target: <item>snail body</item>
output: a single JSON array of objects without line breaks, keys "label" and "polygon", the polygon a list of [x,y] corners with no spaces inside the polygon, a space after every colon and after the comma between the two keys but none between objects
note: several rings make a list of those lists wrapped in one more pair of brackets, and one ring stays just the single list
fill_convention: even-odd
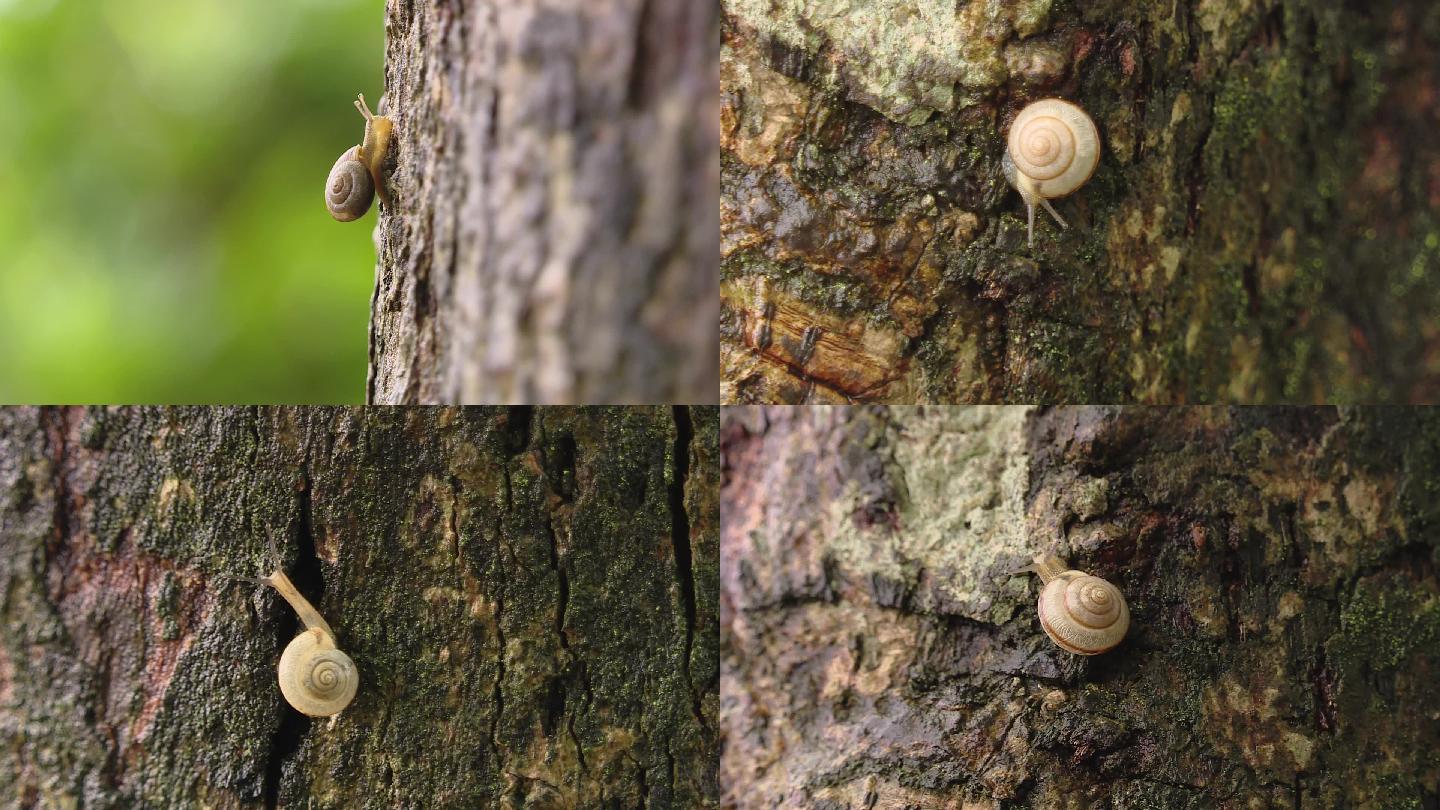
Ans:
[{"label": "snail body", "polygon": [[312,717],[328,717],[339,713],[351,702],[358,688],[358,672],[351,658],[337,648],[333,631],[316,609],[301,595],[283,571],[278,569],[260,580],[278,591],[298,614],[306,629],[287,645],[281,656],[278,669],[279,687],[287,702],[298,711]]},{"label": "snail body", "polygon": [[1040,576],[1044,585],[1039,596],[1037,608],[1042,629],[1053,642],[1067,651],[1081,655],[1094,655],[1108,651],[1118,645],[1127,633],[1130,621],[1129,610],[1123,595],[1115,586],[1103,579],[1069,568],[1064,561],[1052,556],[1041,555],[1030,568]]},{"label": "snail body", "polygon": [[1043,99],[1027,106],[1017,115],[1008,132],[1006,154],[1002,160],[1002,167],[1008,182],[1020,193],[1027,206],[1029,244],[1033,246],[1035,205],[1043,206],[1063,229],[1068,226],[1048,200],[1068,195],[1089,180],[1098,164],[1100,153],[1099,135],[1093,120],[1077,105],[1058,99]]},{"label": "snail body", "polygon": [[391,205],[383,174],[383,166],[393,131],[393,120],[386,116],[372,114],[362,96],[358,95],[354,104],[366,121],[362,143],[351,148],[341,155],[330,171],[326,185],[326,205],[333,218],[342,222],[355,220],[367,212],[376,193],[387,208]]}]

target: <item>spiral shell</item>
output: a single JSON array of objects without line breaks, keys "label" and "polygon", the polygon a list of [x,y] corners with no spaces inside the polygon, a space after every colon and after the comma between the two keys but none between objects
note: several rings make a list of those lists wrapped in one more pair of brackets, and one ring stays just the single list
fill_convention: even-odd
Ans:
[{"label": "spiral shell", "polygon": [[356,694],[358,683],[358,673],[352,660],[335,646],[334,640],[321,629],[309,629],[299,635],[288,644],[281,657],[278,670],[279,686],[286,700],[298,711],[311,717],[327,717],[338,713],[348,705]]},{"label": "spiral shell", "polygon": [[364,215],[371,205],[374,195],[374,182],[369,169],[359,157],[361,147],[357,145],[349,149],[336,161],[329,174],[326,185],[326,207],[336,220],[344,222],[354,220]]},{"label": "spiral shell", "polygon": [[1026,180],[1039,198],[1051,199],[1067,195],[1088,181],[1098,164],[1100,153],[1098,131],[1090,117],[1079,107],[1069,102],[1057,99],[1045,99],[1028,105],[1015,118],[1008,133],[1007,156],[1018,177],[1012,177],[1011,182],[1025,194],[1019,182],[1020,176]]},{"label": "spiral shell", "polygon": [[1072,570],[1060,572],[1046,583],[1038,599],[1038,611],[1042,629],[1056,644],[1070,652],[1082,655],[1093,655],[1113,649],[1124,638],[1129,626],[1129,610],[1123,596],[1115,586],[1100,578]]}]

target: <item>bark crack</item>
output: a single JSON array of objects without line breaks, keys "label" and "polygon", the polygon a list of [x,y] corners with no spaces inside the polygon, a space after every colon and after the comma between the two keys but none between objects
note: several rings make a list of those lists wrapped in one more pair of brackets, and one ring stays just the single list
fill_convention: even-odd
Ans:
[{"label": "bark crack", "polygon": [[462,537],[459,525],[459,517],[460,509],[458,505],[463,502],[464,496],[464,489],[457,477],[453,474],[448,477],[452,501],[457,505],[449,511],[449,530],[453,539],[451,547],[454,563],[457,586],[464,585],[461,581],[462,573],[465,567],[462,552]]},{"label": "bark crack", "polygon": [[[302,739],[310,723],[303,715],[287,706],[282,711],[281,721],[271,741],[270,754],[266,764],[263,799],[266,808],[278,808],[280,804],[280,788],[285,762],[299,750]],[[292,619],[289,623],[293,631],[295,623]]]},{"label": "bark crack", "polygon": [[[544,509],[544,524],[549,546],[549,564],[557,579],[557,603],[554,626],[554,631],[561,648],[568,650],[568,643],[564,630],[569,594],[568,575],[560,557],[554,523],[555,505],[553,501]],[[561,469],[552,469],[552,460],[546,450],[548,439],[548,434],[543,425],[540,428],[541,437],[538,446],[542,469],[546,471],[547,477],[558,479],[550,481],[550,490],[563,498],[565,470]]]},{"label": "bark crack", "polygon": [[672,796],[678,793],[676,765],[676,760],[673,752],[670,746],[670,742],[667,738],[666,745],[666,758],[668,767],[669,779],[669,784]]},{"label": "bark crack", "polygon": [[690,533],[691,529],[685,505],[685,497],[694,432],[692,419],[687,406],[673,406],[672,413],[676,428],[676,436],[673,449],[673,472],[669,494],[672,519],[672,543],[674,547],[686,625],[684,653],[681,664],[684,678],[691,697],[692,709],[698,722],[704,727],[699,698],[691,678],[690,667],[697,613]]},{"label": "bark crack", "polygon": [[637,769],[637,776],[638,786],[642,808],[648,808],[650,803],[649,800],[649,788],[645,765],[633,756],[627,755],[635,765]]},{"label": "bark crack", "polygon": [[588,765],[585,758],[583,748],[574,729],[575,715],[572,711],[567,720],[567,727],[568,733],[575,748],[578,762],[582,773],[589,774]]},{"label": "bark crack", "polygon": [[[504,703],[503,692],[503,683],[506,673],[506,639],[503,627],[504,605],[504,584],[502,526],[497,519],[495,530],[495,566],[499,575],[496,579],[496,599],[495,622],[497,645],[496,663],[497,671],[492,694],[495,710],[491,723],[490,740],[495,752],[497,768],[501,759],[501,750],[498,740],[499,727],[503,718]],[[511,496],[510,481],[510,466],[508,461],[504,466],[505,495],[509,509]]]},{"label": "bark crack", "polygon": [[557,605],[555,617],[554,630],[561,649],[569,650],[565,629],[566,612],[568,608],[569,590],[568,577],[566,569],[559,559],[558,544],[551,516],[547,511],[545,524],[550,546],[550,564],[557,577]]},{"label": "bark crack", "polygon": [[[297,589],[315,604],[321,604],[324,591],[323,575],[315,544],[313,520],[312,484],[308,469],[302,467],[302,482],[297,497],[298,525],[296,535],[297,556],[290,577]],[[266,808],[278,808],[285,763],[298,752],[311,725],[310,719],[281,701],[281,720],[271,741],[270,752],[266,765],[263,797]],[[292,611],[281,609],[277,621],[277,647],[282,650],[298,632],[298,619]],[[283,566],[283,552],[275,564]],[[302,464],[309,465],[308,456]]]},{"label": "bark crack", "polygon": [[261,444],[261,437],[259,427],[259,422],[261,418],[261,408],[258,406],[253,406],[250,410],[249,430],[252,441],[252,446],[249,459],[249,469],[253,470],[257,469],[256,464],[258,460]]}]

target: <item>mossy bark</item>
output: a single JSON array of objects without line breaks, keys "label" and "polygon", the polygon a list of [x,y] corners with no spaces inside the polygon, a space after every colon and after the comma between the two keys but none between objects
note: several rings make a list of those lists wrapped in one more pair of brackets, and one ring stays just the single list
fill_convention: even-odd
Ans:
[{"label": "mossy bark", "polygon": [[392,0],[386,4],[386,112],[397,121],[389,180],[396,206],[381,213],[376,231],[378,261],[371,315],[368,401],[380,403],[542,403],[625,404],[714,403],[717,386],[718,240],[717,84],[718,8],[689,0],[528,0],[518,1]]},{"label": "mossy bark", "polygon": [[[1429,402],[1440,398],[1440,71],[1440,7],[1428,0],[1403,0],[1380,7],[1306,0],[1245,0],[1190,3],[886,0],[722,0],[722,402]],[[1103,157],[1091,182],[1056,205],[1071,227],[1062,231],[1041,211],[1033,249],[1026,247],[1024,207],[1000,172],[1008,121],[1031,100],[1055,95],[1087,108],[1100,129]]]},{"label": "mossy bark", "polygon": [[[1435,807],[1440,797],[1440,414],[1409,409],[877,408],[728,409],[722,424],[722,776],[726,801],[738,807],[1082,808]],[[1063,652],[1044,636],[1035,618],[1036,576],[1014,573],[1039,552],[1050,552],[1117,585],[1127,597],[1134,624],[1119,648],[1091,659]]]},{"label": "mossy bark", "polygon": [[[0,613],[0,804],[23,807],[202,806],[413,807],[687,807],[716,805],[718,486],[717,411],[713,409],[24,409],[0,409]],[[266,535],[274,535],[285,569],[331,625],[361,674],[358,697],[333,721],[307,719],[282,702],[274,672],[280,651],[298,631],[295,613],[270,589],[235,579],[267,572]]]}]

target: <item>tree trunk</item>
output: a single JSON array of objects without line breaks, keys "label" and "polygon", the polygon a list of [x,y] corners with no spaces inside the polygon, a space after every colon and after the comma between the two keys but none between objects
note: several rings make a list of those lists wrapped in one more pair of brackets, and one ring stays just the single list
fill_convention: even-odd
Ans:
[{"label": "tree trunk", "polygon": [[388,403],[628,403],[713,402],[719,378],[715,341],[718,305],[717,7],[688,0],[529,0],[517,3],[392,0],[387,5],[386,103],[398,129],[390,178],[397,205],[382,216],[375,236],[379,258],[371,318],[369,401]]},{"label": "tree trunk", "polygon": [[[722,0],[722,402],[1235,402],[1436,401],[1440,394],[1440,162],[1440,6],[1429,0],[1339,4],[1306,0],[1176,3],[931,2],[927,0]],[[1017,110],[1035,99],[1058,96],[1081,104],[1099,125],[1103,156],[1091,182],[1056,204],[1068,231],[1039,211],[1033,249],[1027,249],[1023,203],[1003,178],[1004,136]]]},{"label": "tree trunk", "polygon": [[[1413,410],[1004,408],[791,410],[728,409],[722,428],[722,712],[724,801],[739,807],[1079,808],[1434,807],[1440,802],[1440,498],[1440,414]],[[1132,610],[1132,629],[1118,648],[1093,658],[1062,652],[1038,628],[1035,576],[1013,572],[1046,551],[1119,586]]]},{"label": "tree trunk", "polygon": [[[716,804],[718,457],[715,409],[237,409],[0,409],[0,610],[0,804],[25,807],[274,807],[690,807]],[[266,536],[274,535],[285,569],[328,622],[361,673],[357,698],[332,721],[306,719],[283,702],[275,680],[278,654],[297,632],[296,614],[267,587],[233,579],[267,573]]]}]

